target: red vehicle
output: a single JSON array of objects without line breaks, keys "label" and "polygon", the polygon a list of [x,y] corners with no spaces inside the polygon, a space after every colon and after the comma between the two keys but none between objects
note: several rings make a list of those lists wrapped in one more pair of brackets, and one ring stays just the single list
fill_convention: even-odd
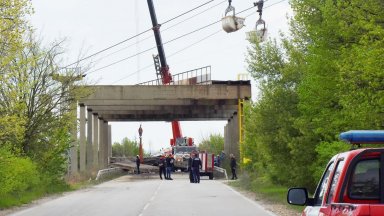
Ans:
[{"label": "red vehicle", "polygon": [[200,160],[201,158],[202,164],[202,168],[200,171],[200,175],[203,176],[208,176],[211,181],[214,177],[213,175],[214,167],[214,154],[204,152],[200,152],[199,155]]},{"label": "red vehicle", "polygon": [[[158,55],[154,56],[155,67],[157,76],[161,81],[163,85],[169,85],[173,81],[172,76],[169,70],[169,67],[166,60],[165,53],[160,32],[161,25],[158,24],[154,6],[152,0],[147,0],[147,2],[150,14],[153,27],[153,30],[158,51]],[[174,120],[170,123],[172,124],[172,129],[173,137],[170,141],[171,147],[178,146],[193,146],[193,138],[187,138],[183,137],[180,126],[180,122],[178,120]]]},{"label": "red vehicle", "polygon": [[[304,216],[379,216],[384,215],[384,148],[362,148],[338,154],[332,157],[326,168],[315,192],[313,198],[308,198],[308,191],[304,188],[290,188],[287,195],[287,200],[289,204],[298,205],[307,205],[302,214]],[[376,131],[350,131],[340,134],[340,138],[354,145],[367,144],[384,144],[384,130]]]},{"label": "red vehicle", "polygon": [[[176,120],[171,121],[172,127],[173,138],[169,141],[172,148],[172,154],[174,154],[176,162],[175,164],[177,169],[185,170],[187,169],[188,159],[191,152],[196,151],[196,147],[194,144],[193,138],[187,137],[183,137],[182,132],[180,126],[180,122]],[[155,38],[158,52],[158,55],[154,56],[154,60],[157,77],[161,80],[163,85],[169,85],[173,80],[166,59],[164,49],[162,42],[160,31],[160,25],[158,24],[153,2],[152,0],[147,0],[147,2],[150,14]],[[214,156],[213,154],[203,153],[199,153],[199,156],[202,161],[202,169],[200,172],[201,175],[209,176],[210,179],[213,179],[213,175],[214,161],[213,163]]]}]

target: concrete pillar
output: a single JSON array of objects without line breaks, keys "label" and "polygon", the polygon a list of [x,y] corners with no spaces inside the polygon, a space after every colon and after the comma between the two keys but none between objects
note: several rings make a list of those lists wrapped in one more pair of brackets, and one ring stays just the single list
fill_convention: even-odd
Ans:
[{"label": "concrete pillar", "polygon": [[229,140],[228,142],[229,138],[228,129],[228,122],[229,124],[228,120],[227,123],[224,127],[224,151],[228,156],[229,152]]},{"label": "concrete pillar", "polygon": [[85,128],[85,108],[84,104],[80,104],[80,124],[79,133],[80,138],[79,142],[80,158],[80,172],[85,172],[86,168],[86,147]]},{"label": "concrete pillar", "polygon": [[92,146],[93,132],[93,127],[94,127],[93,123],[93,119],[92,110],[88,109],[87,112],[87,137],[86,156],[86,168],[89,172],[92,168],[93,164],[93,150]]},{"label": "concrete pillar", "polygon": [[72,114],[74,123],[73,121],[73,124],[71,130],[71,134],[72,142],[70,150],[70,175],[73,176],[77,175],[78,171],[78,149],[77,130],[77,104],[75,103],[71,103],[70,107]]},{"label": "concrete pillar", "polygon": [[234,146],[233,142],[234,138],[233,140],[233,125],[234,121],[233,120],[233,116],[232,116],[230,121],[229,124],[229,150],[230,152],[228,153],[232,154],[234,153],[233,150],[233,144]]},{"label": "concrete pillar", "polygon": [[238,162],[240,162],[240,147],[239,138],[240,140],[239,134],[240,136],[239,129],[239,119],[237,114],[236,113],[233,117],[233,145],[234,143],[233,153],[235,156]]},{"label": "concrete pillar", "polygon": [[93,115],[93,149],[92,147],[93,153],[93,169],[98,169],[99,167],[99,159],[98,155],[99,143],[99,123],[98,114],[96,113],[94,114]]},{"label": "concrete pillar", "polygon": [[104,168],[104,120],[100,118],[99,119],[99,168],[102,169]]},{"label": "concrete pillar", "polygon": [[104,168],[107,168],[108,166],[108,156],[109,158],[108,151],[108,140],[109,132],[108,134],[109,130],[108,123],[107,121],[104,121],[104,130],[103,135],[104,141],[103,145],[104,143],[104,157],[103,162]]},{"label": "concrete pillar", "polygon": [[[112,157],[112,136],[111,125],[108,125],[108,156],[109,158]],[[109,161],[108,162],[109,164]]]}]

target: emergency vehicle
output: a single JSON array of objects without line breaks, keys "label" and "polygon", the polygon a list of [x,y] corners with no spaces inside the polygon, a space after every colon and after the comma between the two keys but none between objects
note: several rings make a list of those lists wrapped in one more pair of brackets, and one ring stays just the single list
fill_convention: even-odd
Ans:
[{"label": "emergency vehicle", "polygon": [[[356,149],[333,156],[326,168],[314,194],[313,198],[308,198],[308,193],[306,188],[290,188],[287,195],[287,200],[289,204],[298,205],[307,205],[301,215],[305,216],[380,216],[384,215],[384,147],[377,147],[375,148],[364,148]],[[345,132],[340,134],[340,139],[349,143],[353,146],[361,147],[361,144],[384,144],[384,130],[359,130]]]}]

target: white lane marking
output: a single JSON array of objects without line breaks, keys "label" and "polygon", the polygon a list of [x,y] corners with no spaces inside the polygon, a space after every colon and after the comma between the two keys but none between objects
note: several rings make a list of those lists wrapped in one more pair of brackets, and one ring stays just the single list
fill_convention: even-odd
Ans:
[{"label": "white lane marking", "polygon": [[252,200],[235,190],[231,187],[226,184],[225,184],[221,182],[223,184],[236,194],[240,196],[244,199],[251,203],[252,204],[265,211],[271,216],[278,216],[274,214],[274,213],[270,211],[265,209],[262,205],[258,204],[256,201]]},{"label": "white lane marking", "polygon": [[148,203],[144,206],[143,211],[147,209],[150,204]]},{"label": "white lane marking", "polygon": [[139,216],[143,216],[144,211],[149,207],[151,203],[155,198],[158,193],[158,192],[160,188],[163,183],[163,181],[161,181],[161,182],[158,186],[156,190],[152,196],[146,204],[140,213]]}]

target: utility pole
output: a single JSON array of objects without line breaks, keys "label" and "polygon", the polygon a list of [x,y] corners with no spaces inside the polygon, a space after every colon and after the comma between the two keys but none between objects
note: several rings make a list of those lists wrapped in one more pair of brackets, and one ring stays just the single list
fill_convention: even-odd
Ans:
[{"label": "utility pole", "polygon": [[140,126],[138,130],[140,142],[139,145],[139,154],[140,162],[143,163],[143,156],[142,141],[142,136],[143,130],[141,126],[141,123]]}]

